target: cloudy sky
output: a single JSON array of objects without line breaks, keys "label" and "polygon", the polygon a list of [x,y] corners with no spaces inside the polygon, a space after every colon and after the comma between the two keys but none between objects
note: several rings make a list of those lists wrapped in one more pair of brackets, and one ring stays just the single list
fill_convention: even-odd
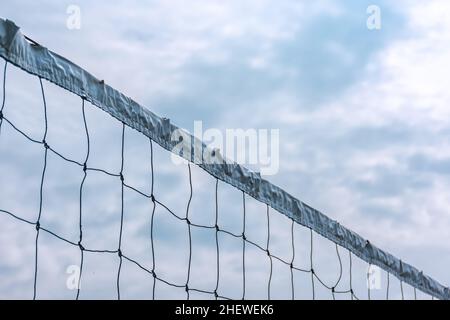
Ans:
[{"label": "cloudy sky", "polygon": [[[303,201],[320,210],[384,249],[421,269],[447,286],[450,282],[450,226],[449,207],[450,141],[446,138],[450,132],[450,94],[445,85],[450,82],[450,22],[447,18],[450,8],[448,1],[273,1],[177,1],[15,1],[5,0],[0,5],[0,16],[14,21],[27,36],[76,63],[156,113],[191,131],[195,120],[202,120],[204,128],[263,128],[280,130],[280,166],[278,174],[268,179]],[[35,221],[43,154],[41,147],[31,146],[4,124],[0,138],[0,209],[11,210]],[[7,231],[0,236],[1,255],[9,258],[0,262],[0,297],[31,297],[35,229],[19,226],[8,217],[0,217]],[[49,160],[50,167],[44,209],[47,223],[73,239],[77,238],[78,190],[82,173],[55,158]],[[49,107],[49,140],[52,146],[81,161],[86,149],[79,99],[45,82]],[[86,221],[86,239],[96,246],[108,246],[117,236],[120,183],[93,172],[87,183],[86,210],[97,213]],[[34,137],[41,137],[43,132],[42,106],[39,81],[9,65],[5,115]],[[117,172],[120,164],[120,124],[90,105],[86,116],[92,130],[92,165]],[[157,149],[154,162],[160,178],[156,177],[155,194],[183,216],[189,192],[186,167],[172,165],[167,154]],[[131,194],[127,200],[132,212],[129,217],[130,249],[151,265],[148,243],[148,202]],[[148,190],[148,141],[130,129],[127,133],[126,167],[133,183]],[[171,261],[170,248],[185,239],[186,227],[160,219],[161,257],[177,283],[183,283],[186,271],[177,271],[182,263]],[[214,180],[194,168],[194,201],[192,211],[205,223],[213,218]],[[43,239],[43,256],[48,252],[41,280],[66,271],[66,265],[79,263],[78,248],[62,248]],[[86,297],[114,298],[116,268],[86,272]],[[239,229],[241,195],[223,186],[222,198],[228,207],[223,223]],[[131,297],[148,297],[148,288],[137,285],[145,282],[135,269],[125,281]],[[381,30],[368,30],[366,8],[373,3],[381,8]],[[62,281],[60,287],[41,284],[41,297],[73,297]],[[66,26],[68,5],[77,5],[81,11],[81,29],[71,30]],[[289,223],[273,214],[275,239],[289,238]],[[255,230],[265,229],[265,208],[249,202],[255,213]],[[117,256],[105,257],[92,256],[86,263],[91,266],[116,265]],[[198,275],[214,272],[202,260],[208,261],[206,246],[200,245]],[[239,263],[240,251],[233,255],[231,243],[223,260]],[[240,288],[237,284],[223,289],[239,297]],[[321,251],[322,260],[333,254],[332,246]],[[210,235],[199,235],[199,244],[211,243]],[[229,275],[241,284],[239,269]],[[325,272],[324,277],[337,278],[335,270]],[[280,276],[280,298],[285,279]],[[267,271],[255,268],[256,276]],[[183,234],[183,240],[168,235]],[[51,255],[58,248],[64,253]],[[168,290],[167,297],[178,296]]]}]

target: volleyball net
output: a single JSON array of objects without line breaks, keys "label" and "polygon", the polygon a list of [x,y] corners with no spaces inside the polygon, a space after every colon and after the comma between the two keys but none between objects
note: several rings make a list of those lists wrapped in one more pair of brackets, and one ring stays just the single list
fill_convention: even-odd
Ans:
[{"label": "volleyball net", "polygon": [[[0,124],[0,225],[2,256],[0,264],[0,295],[37,299],[55,296],[75,299],[103,297],[115,298],[184,299],[210,298],[215,299],[347,299],[386,298],[413,299],[419,297],[450,298],[449,289],[417,269],[375,246],[370,242],[241,165],[226,159],[197,138],[173,124],[170,120],[158,116],[73,63],[24,36],[13,22],[0,19],[0,56],[4,59]],[[174,154],[185,162],[175,166],[169,159]]]}]

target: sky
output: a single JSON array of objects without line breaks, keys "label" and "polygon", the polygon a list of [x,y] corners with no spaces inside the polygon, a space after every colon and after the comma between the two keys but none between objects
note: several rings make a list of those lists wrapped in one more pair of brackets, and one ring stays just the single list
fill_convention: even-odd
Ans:
[{"label": "sky", "polygon": [[[448,135],[450,130],[449,103],[450,27],[448,1],[275,1],[177,1],[49,1],[6,1],[0,3],[0,17],[13,20],[27,36],[76,63],[155,113],[190,131],[194,129],[194,121],[202,120],[204,128],[231,129],[235,128],[280,129],[280,171],[269,180],[384,249],[432,276],[445,285],[449,285],[450,246],[449,187],[450,159]],[[31,145],[3,124],[0,139],[0,209],[11,210],[35,221],[43,154],[40,147]],[[0,262],[0,297],[30,297],[34,264],[34,229],[19,226],[3,215],[0,224],[8,231],[0,235],[0,248],[7,259]],[[93,172],[88,176],[86,188],[86,241],[97,247],[116,247],[120,200],[120,182]],[[78,190],[82,173],[53,156],[50,160],[44,202],[44,217],[49,225],[70,237],[77,238]],[[49,111],[49,140],[52,146],[81,161],[85,157],[86,144],[79,99],[48,83],[44,83]],[[43,136],[42,102],[38,80],[8,65],[6,116],[34,137]],[[89,104],[86,111],[92,143],[91,165],[118,172],[120,164],[121,125]],[[166,152],[155,147],[155,195],[183,215],[189,195],[189,183],[185,166],[174,166]],[[186,258],[186,226],[172,222],[161,211],[157,224],[161,269],[178,282],[184,282]],[[61,280],[55,284],[41,280],[40,297],[72,298],[74,292],[64,287],[66,265],[79,263],[79,248],[61,247],[49,237],[43,239],[41,279],[50,279],[59,273]],[[149,203],[133,194],[126,194],[128,216],[124,234],[128,236],[129,250],[151,265],[151,252],[148,247]],[[86,277],[83,286],[84,298],[115,298],[115,269],[106,267],[117,262],[117,256],[107,257],[92,255],[86,261]],[[132,130],[127,130],[125,170],[133,183],[149,191],[149,141]],[[193,167],[194,194],[192,212],[200,221],[213,223],[214,179]],[[214,285],[214,272],[210,265],[212,236],[198,232],[198,261],[192,281],[209,288]],[[224,241],[223,261],[239,267],[224,268],[223,274],[235,279],[222,285],[227,294],[238,296],[240,289],[240,245]],[[230,228],[240,229],[241,194],[222,184],[222,222]],[[130,297],[148,298],[151,287],[148,277],[127,265],[123,283]],[[255,213],[252,228],[264,244],[265,208],[248,198],[249,211]],[[289,237],[289,221],[272,211],[274,243],[282,245]],[[336,279],[334,247],[324,240],[316,261],[333,261],[335,269],[322,271],[325,278]],[[380,6],[381,30],[369,30],[366,26],[368,5]],[[70,29],[66,26],[69,5],[79,6],[81,14],[80,29]],[[254,278],[267,276],[267,260],[254,254]],[[289,281],[284,270],[275,282],[274,292],[284,298]],[[184,297],[185,293],[160,286],[161,297]],[[299,228],[298,240],[303,248],[308,235]],[[170,255],[174,247],[184,248],[179,255]],[[248,288],[258,298],[258,284]],[[202,279],[202,274],[211,274],[211,280]],[[280,254],[290,255],[285,247]]]}]

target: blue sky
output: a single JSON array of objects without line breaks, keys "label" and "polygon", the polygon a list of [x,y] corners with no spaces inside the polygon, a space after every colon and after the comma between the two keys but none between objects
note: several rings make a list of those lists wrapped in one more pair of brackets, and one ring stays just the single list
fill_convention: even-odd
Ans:
[{"label": "blue sky", "polygon": [[[191,1],[188,6],[184,1],[98,1],[94,3],[86,1],[7,1],[0,3],[0,16],[14,21],[31,38],[73,61],[158,114],[191,131],[195,120],[202,120],[205,128],[280,128],[280,171],[270,180],[373,242],[430,274],[445,284],[449,284],[450,227],[448,190],[450,186],[449,120],[448,66],[450,25],[446,16],[450,9],[446,1],[287,1],[248,1],[244,4],[239,1]],[[7,110],[11,116],[37,136],[43,131],[38,83],[16,71],[9,88],[10,104]],[[56,145],[74,157],[82,157],[84,148],[73,148],[67,141],[84,144],[81,123],[73,124],[73,117],[79,116],[78,100],[50,87],[51,101],[62,101],[71,108],[62,108],[52,103],[53,120],[50,134]],[[18,196],[16,190],[26,181],[38,181],[39,167],[31,158],[39,149],[2,150],[17,144],[12,138],[6,146],[2,136],[0,169],[11,168],[13,163],[23,162],[20,173],[10,172],[9,186],[0,185],[9,197],[2,200],[14,209],[17,196],[24,208],[34,206]],[[121,126],[93,109],[90,114],[99,128],[92,162],[116,170]],[[158,185],[163,199],[182,211],[186,201],[174,201],[186,196],[186,168],[173,168],[161,154],[161,179]],[[133,133],[130,144],[130,173],[137,184],[148,187],[140,175],[148,169],[143,139]],[[51,203],[55,208],[73,202],[71,211],[76,212],[76,190],[79,178],[75,172],[73,181],[66,179],[65,189],[55,181],[54,189],[67,201]],[[368,31],[366,7],[375,3],[381,8],[382,30]],[[211,201],[211,180],[199,173],[198,208]],[[81,8],[81,30],[66,29],[67,8],[72,3]],[[116,189],[105,192],[107,208],[101,209],[115,217]],[[231,212],[240,206],[232,191],[225,191]],[[144,235],[145,212],[142,208],[142,221],[135,219],[136,234]],[[22,262],[26,253],[13,252],[11,266]],[[69,221],[76,223],[76,215],[59,225],[76,235]],[[110,182],[92,178],[91,183],[99,189]],[[117,228],[115,219],[105,231],[105,238]],[[10,227],[19,243],[26,242],[15,229]],[[14,285],[19,296],[29,287]],[[183,190],[173,189],[178,180],[185,184]],[[110,220],[106,214],[96,222],[101,225]],[[132,208],[142,207],[138,200],[130,200]],[[29,273],[22,271],[25,284]],[[225,222],[233,226],[234,217]]]}]

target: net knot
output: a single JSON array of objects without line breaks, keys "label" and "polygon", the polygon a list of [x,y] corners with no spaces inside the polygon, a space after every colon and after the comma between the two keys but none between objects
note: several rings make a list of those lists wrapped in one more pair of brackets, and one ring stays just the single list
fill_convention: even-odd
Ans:
[{"label": "net knot", "polygon": [[45,139],[42,141],[42,142],[45,148],[45,149],[49,149],[50,148],[48,144]]},{"label": "net knot", "polygon": [[216,289],[215,291],[214,289],[214,294],[215,298],[218,298],[219,296]]},{"label": "net knot", "polygon": [[335,291],[335,287],[332,287],[331,290],[333,294]]},{"label": "net knot", "polygon": [[85,161],[83,164],[83,171],[86,172],[87,170],[87,165]]},{"label": "net knot", "polygon": [[3,113],[4,112],[0,111],[0,120],[4,119],[3,118]]},{"label": "net knot", "polygon": [[122,173],[122,171],[119,176],[120,176],[120,179],[123,183],[124,181],[124,177]]},{"label": "net knot", "polygon": [[187,218],[186,217],[186,221],[188,225],[191,225],[191,223],[189,219]]},{"label": "net knot", "polygon": [[84,251],[85,249],[82,244],[81,241],[81,239],[78,243],[78,245],[81,251]]},{"label": "net knot", "polygon": [[290,268],[293,269],[294,267],[292,261],[290,264]]},{"label": "net knot", "polygon": [[188,292],[189,290],[189,288],[187,284],[185,286],[185,291]]},{"label": "net knot", "polygon": [[121,259],[122,256],[122,252],[121,249],[118,249],[118,255]]},{"label": "net knot", "polygon": [[150,196],[150,197],[153,203],[154,202],[155,204],[156,200],[155,197],[152,193]]},{"label": "net knot", "polygon": [[270,252],[269,249],[266,249],[267,256],[270,256]]},{"label": "net knot", "polygon": [[152,269],[151,273],[153,277],[153,278],[157,278],[156,272],[153,270]]},{"label": "net knot", "polygon": [[220,230],[219,226],[217,225],[219,224],[215,224],[216,233],[217,232],[221,231]]},{"label": "net knot", "polygon": [[314,276],[315,272],[313,268],[312,269],[311,267],[311,272]]},{"label": "net knot", "polygon": [[40,223],[38,220],[36,223],[36,227],[35,227],[38,232],[40,229]]},{"label": "net knot", "polygon": [[242,237],[245,242],[247,239],[244,232],[243,234],[242,232]]}]

